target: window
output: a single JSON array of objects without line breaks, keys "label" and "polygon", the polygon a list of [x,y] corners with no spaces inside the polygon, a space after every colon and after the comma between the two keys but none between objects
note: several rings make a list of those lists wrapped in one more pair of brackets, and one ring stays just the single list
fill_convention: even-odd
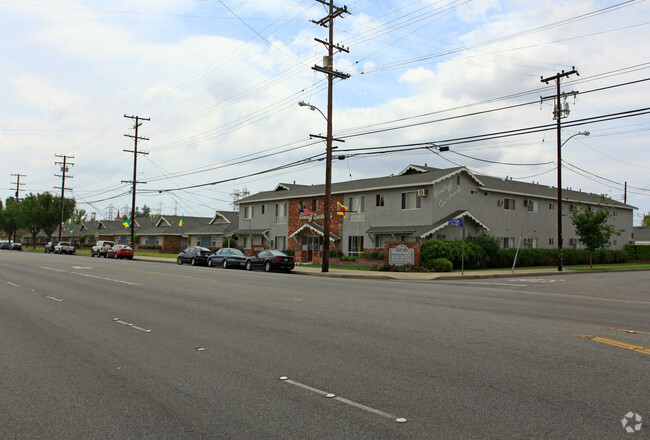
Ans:
[{"label": "window", "polygon": [[155,245],[159,244],[157,236],[146,236],[146,239],[145,244],[148,245]]},{"label": "window", "polygon": [[524,238],[523,241],[523,247],[526,248],[537,248],[538,241],[537,238]]},{"label": "window", "polygon": [[505,198],[504,199],[504,209],[509,210],[515,210],[515,199]]},{"label": "window", "polygon": [[549,244],[550,246],[554,245],[554,240],[553,238],[549,238]]},{"label": "window", "polygon": [[267,205],[263,204],[261,206],[261,214],[264,215],[266,211],[266,206]]},{"label": "window", "polygon": [[348,236],[348,255],[353,256],[359,256],[364,248],[364,236]]},{"label": "window", "polygon": [[275,239],[275,245],[276,249],[282,250],[286,249],[286,237],[284,236],[277,236]]},{"label": "window", "polygon": [[460,175],[457,175],[456,178],[456,184],[459,185],[460,185]]},{"label": "window", "polygon": [[555,210],[555,203],[549,203],[549,210]]},{"label": "window", "polygon": [[578,240],[574,238],[570,238],[572,239],[569,239],[569,247],[574,249],[578,247]]},{"label": "window", "polygon": [[416,191],[408,192],[402,193],[402,206],[401,206],[403,210],[414,209],[420,209],[420,197],[418,197]]},{"label": "window", "polygon": [[254,216],[254,206],[245,206],[244,209],[244,219],[252,219]]},{"label": "window", "polygon": [[615,217],[617,216],[617,210],[613,210],[612,212],[612,216]]},{"label": "window", "polygon": [[281,203],[276,203],[275,208],[276,225],[277,224],[286,224],[287,222],[287,204],[288,203],[285,202]]},{"label": "window", "polygon": [[300,209],[305,209],[306,205],[306,201],[305,200],[301,200],[298,205]]},{"label": "window", "polygon": [[525,204],[527,207],[529,212],[538,212],[538,202],[531,199],[527,199],[526,201],[525,199]]},{"label": "window", "polygon": [[197,244],[198,245],[202,247],[208,247],[212,246],[213,241],[212,236],[200,236],[198,241]]},{"label": "window", "polygon": [[312,213],[315,214],[317,213],[319,206],[319,200],[315,199],[313,199],[312,202]]},{"label": "window", "polygon": [[513,248],[516,246],[514,237],[503,237],[503,249],[508,249]]},{"label": "window", "polygon": [[446,240],[446,234],[437,234],[436,237],[437,240]]},{"label": "window", "polygon": [[377,248],[383,248],[384,246],[384,244],[385,236],[381,235],[376,235],[374,241],[374,247]]},{"label": "window", "polygon": [[248,235],[245,235],[243,238],[243,247],[246,249],[251,249],[252,239],[252,237]]},{"label": "window", "polygon": [[376,206],[379,207],[383,207],[384,205],[384,195],[382,194],[377,194],[376,197]]},{"label": "window", "polygon": [[365,196],[349,196],[348,211],[348,221],[350,222],[365,221]]}]

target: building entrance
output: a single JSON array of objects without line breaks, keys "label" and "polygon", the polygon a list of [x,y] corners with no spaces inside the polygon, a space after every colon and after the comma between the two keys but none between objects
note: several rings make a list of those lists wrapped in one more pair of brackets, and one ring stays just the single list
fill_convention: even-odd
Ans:
[{"label": "building entrance", "polygon": [[314,251],[322,252],[323,236],[313,236],[303,235],[301,239],[301,249],[303,257],[302,260],[305,261],[313,261],[313,255]]}]

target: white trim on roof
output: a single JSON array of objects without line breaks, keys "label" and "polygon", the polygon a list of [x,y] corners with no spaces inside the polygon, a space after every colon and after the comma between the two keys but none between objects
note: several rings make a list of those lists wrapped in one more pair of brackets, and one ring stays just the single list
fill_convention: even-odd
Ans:
[{"label": "white trim on roof", "polygon": [[[487,231],[491,230],[489,227],[479,220],[467,210],[452,218],[461,218],[468,217],[476,223],[481,227]],[[420,235],[420,238],[423,238],[430,234],[432,234],[442,229],[448,225],[448,220],[445,220],[430,230]]]}]

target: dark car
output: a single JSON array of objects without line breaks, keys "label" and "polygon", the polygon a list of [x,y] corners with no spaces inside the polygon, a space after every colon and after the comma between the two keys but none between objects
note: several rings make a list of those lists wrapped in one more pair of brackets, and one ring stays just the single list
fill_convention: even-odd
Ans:
[{"label": "dark car", "polygon": [[129,245],[119,244],[114,246],[107,251],[107,258],[121,259],[126,258],[132,260],[134,257],[134,251]]},{"label": "dark car", "polygon": [[212,253],[208,248],[196,246],[190,246],[180,253],[177,258],[177,263],[180,265],[184,263],[184,262],[188,262],[192,265],[203,264],[208,264],[209,266],[209,261],[208,257],[210,257]]},{"label": "dark car", "polygon": [[55,242],[49,242],[45,245],[44,250],[45,253],[50,253],[54,251]]},{"label": "dark car", "polygon": [[0,242],[0,249],[5,249],[10,250],[11,248],[11,246],[9,242],[7,241],[2,241],[4,242]]},{"label": "dark car", "polygon": [[215,253],[209,257],[207,264],[211,267],[220,265],[224,268],[235,267],[244,267],[247,259],[244,253],[240,250],[236,248],[222,248]]},{"label": "dark car", "polygon": [[278,250],[266,250],[258,253],[256,256],[250,257],[246,260],[245,267],[247,270],[251,270],[255,268],[263,268],[266,272],[270,272],[272,270],[280,270],[288,272],[294,269],[295,265],[294,258]]}]

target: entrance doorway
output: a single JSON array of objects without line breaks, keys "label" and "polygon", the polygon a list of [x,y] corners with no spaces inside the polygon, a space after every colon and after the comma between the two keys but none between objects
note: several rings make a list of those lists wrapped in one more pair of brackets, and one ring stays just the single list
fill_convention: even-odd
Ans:
[{"label": "entrance doorway", "polygon": [[303,235],[301,239],[301,249],[303,253],[303,261],[313,261],[313,255],[314,251],[322,252],[323,236],[313,236]]}]

